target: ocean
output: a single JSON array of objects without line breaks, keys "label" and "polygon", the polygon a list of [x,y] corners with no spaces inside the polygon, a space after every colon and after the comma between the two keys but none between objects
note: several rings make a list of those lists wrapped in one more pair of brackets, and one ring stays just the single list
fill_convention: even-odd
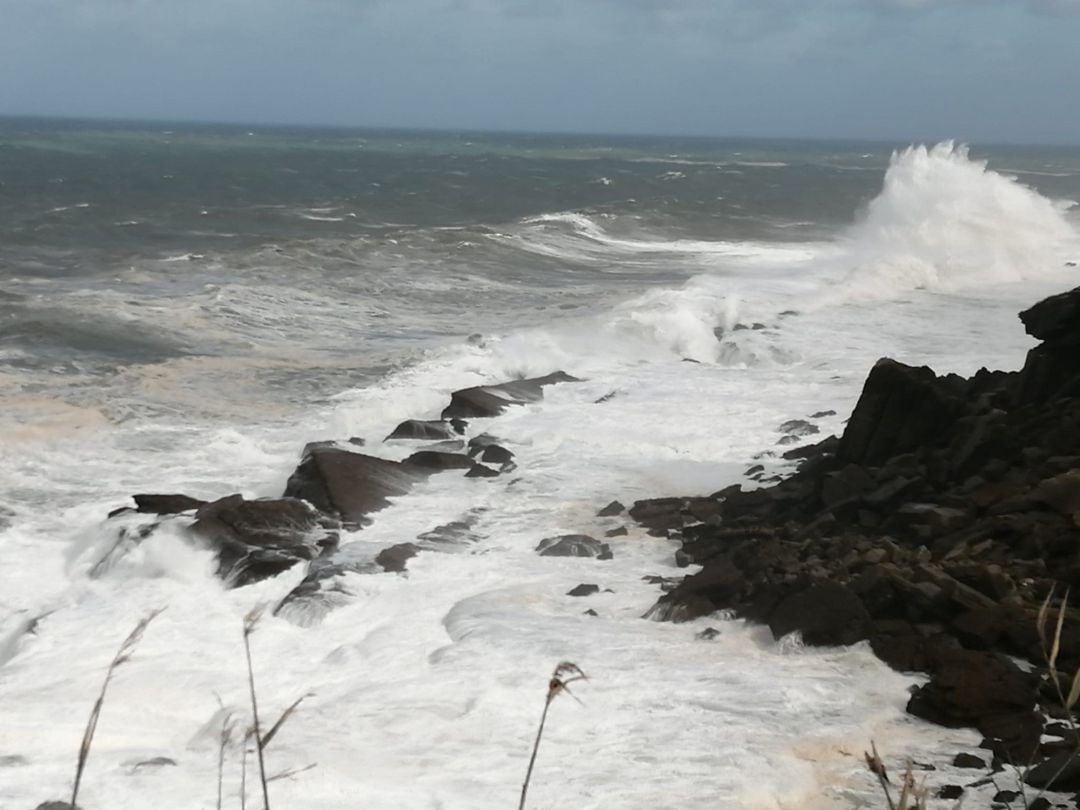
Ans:
[{"label": "ocean", "polygon": [[[342,538],[342,555],[361,561],[455,520],[469,523],[468,540],[414,557],[405,573],[351,573],[335,609],[264,618],[250,640],[262,712],[272,720],[301,695],[306,697],[265,751],[271,774],[316,766],[269,784],[275,808],[497,808],[515,807],[553,666],[571,660],[590,676],[553,704],[530,788],[530,808],[817,808],[881,806],[861,755],[873,739],[895,772],[909,755],[950,775],[944,758],[979,741],[974,731],[936,728],[904,714],[908,687],[920,678],[891,671],[864,646],[815,650],[722,615],[676,625],[643,618],[662,591],[646,576],[677,577],[674,540],[652,537],[623,517],[596,517],[609,501],[713,492],[747,479],[752,464],[784,475],[783,422],[807,419],[825,435],[842,431],[870,365],[881,356],[967,375],[981,367],[1017,369],[1032,345],[1015,314],[1045,296],[1080,284],[1080,148],[329,130],[0,119],[0,808],[27,808],[68,794],[83,726],[110,659],[139,618],[164,607],[112,682],[80,793],[82,807],[216,808],[219,728],[229,712],[246,723],[247,675],[240,627],[249,610],[278,602],[304,577],[300,566],[247,588],[225,589],[210,553],[166,528],[106,566],[97,566],[117,537],[105,516],[139,492],[182,492],[199,498],[279,496],[308,441],[363,438],[367,453],[402,460],[418,443],[383,440],[401,420],[436,418],[454,389],[564,370],[582,381],[547,387],[543,401],[470,423],[469,435],[492,432],[516,455],[517,470],[489,480],[439,473]],[[537,556],[538,541],[562,533],[602,534],[625,524],[610,561]],[[240,806],[240,745],[226,750],[223,806]],[[262,802],[248,761],[247,802]],[[579,582],[599,585],[593,596],[567,596]]]}]

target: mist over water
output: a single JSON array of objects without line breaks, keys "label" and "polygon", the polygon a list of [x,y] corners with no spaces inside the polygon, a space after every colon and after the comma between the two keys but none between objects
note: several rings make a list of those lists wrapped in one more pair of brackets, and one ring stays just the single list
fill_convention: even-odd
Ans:
[{"label": "mist over water", "polygon": [[[702,800],[743,808],[852,806],[875,793],[853,752],[871,738],[893,740],[896,754],[948,752],[971,735],[924,727],[902,715],[908,678],[889,671],[865,649],[806,650],[720,616],[675,626],[640,619],[660,593],[643,575],[678,576],[672,544],[631,527],[609,563],[536,557],[539,539],[568,531],[600,535],[621,523],[595,514],[609,500],[713,492],[738,481],[752,462],[782,474],[778,425],[819,412],[822,435],[841,431],[871,362],[884,355],[967,375],[982,366],[1017,368],[1031,343],[1014,315],[1042,296],[1080,283],[1074,199],[1080,199],[1080,154],[916,146],[587,139],[358,133],[61,130],[10,121],[0,132],[0,539],[7,561],[0,604],[0,755],[22,755],[27,764],[0,772],[0,806],[30,806],[62,794],[85,712],[106,660],[140,614],[168,606],[114,686],[85,790],[86,804],[189,808],[216,779],[216,701],[243,712],[245,675],[237,655],[240,619],[255,604],[279,600],[301,579],[301,570],[230,592],[213,578],[213,559],[174,532],[159,533],[90,575],[118,535],[103,517],[137,491],[277,497],[308,440],[359,437],[373,455],[402,459],[416,447],[382,440],[400,420],[436,416],[454,389],[563,369],[584,381],[550,387],[542,401],[469,426],[501,437],[518,458],[515,474],[485,481],[438,474],[344,539],[343,553],[360,560],[453,520],[470,520],[472,543],[410,560],[408,575],[351,574],[337,609],[266,623],[255,640],[260,684],[271,712],[312,691],[273,745],[280,768],[319,761],[315,771],[273,785],[283,807],[498,808],[517,795],[547,675],[558,660],[574,660],[593,677],[577,703],[560,704],[537,773],[536,806],[658,808]],[[169,755],[178,766],[133,776],[127,762]],[[602,588],[586,601],[565,594],[582,581]],[[694,640],[706,625],[722,631],[713,644]]]}]

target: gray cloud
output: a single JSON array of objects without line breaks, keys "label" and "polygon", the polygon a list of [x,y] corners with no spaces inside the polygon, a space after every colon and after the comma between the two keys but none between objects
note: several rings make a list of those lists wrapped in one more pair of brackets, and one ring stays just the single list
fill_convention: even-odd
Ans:
[{"label": "gray cloud", "polygon": [[786,135],[814,135],[1080,141],[1080,112],[1064,98],[1080,68],[1073,32],[1079,0],[542,0],[184,0],[0,0],[0,76],[0,112],[446,127]]}]

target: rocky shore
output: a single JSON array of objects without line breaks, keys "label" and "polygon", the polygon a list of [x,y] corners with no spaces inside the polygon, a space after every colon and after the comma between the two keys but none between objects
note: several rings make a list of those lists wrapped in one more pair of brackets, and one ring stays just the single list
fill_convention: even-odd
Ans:
[{"label": "rocky shore", "polygon": [[[648,618],[680,622],[722,611],[768,626],[777,639],[797,631],[806,645],[845,645],[865,641],[892,669],[929,676],[910,696],[908,712],[936,724],[977,729],[984,736],[980,752],[959,752],[955,765],[995,771],[1018,765],[1027,784],[1059,793],[1080,791],[1080,737],[1063,702],[1080,663],[1080,613],[1063,600],[1080,581],[1080,292],[1079,288],[1042,301],[1020,315],[1027,332],[1040,341],[1018,372],[981,370],[968,380],[882,359],[872,369],[842,436],[779,452],[798,467],[788,478],[765,482],[760,464],[746,471],[756,488],[735,485],[709,495],[638,500],[627,514],[651,535],[677,540],[676,563],[701,569],[679,580],[650,577],[664,591]],[[309,443],[280,498],[247,500],[236,493],[208,502],[181,495],[142,494],[109,516],[116,544],[93,564],[100,570],[166,523],[217,553],[220,576],[233,586],[245,585],[303,563],[308,569],[303,582],[276,607],[279,612],[321,610],[348,596],[341,575],[350,572],[401,572],[418,552],[470,542],[473,515],[388,548],[366,563],[338,555],[339,532],[363,528],[375,513],[430,475],[449,472],[474,478],[493,478],[516,469],[514,454],[486,432],[469,437],[469,421],[542,399],[545,387],[577,380],[559,371],[548,376],[456,391],[438,418],[403,421],[385,440],[418,448],[401,462],[384,459],[358,439]],[[538,554],[611,558],[609,545],[582,534],[541,538]],[[791,447],[817,431],[813,424],[793,418],[781,444]],[[599,511],[603,518],[624,513],[617,502]],[[994,798],[1003,807],[1017,797],[1002,791]],[[965,785],[949,785],[941,795],[959,796]],[[1057,683],[1047,668],[1054,645]],[[1052,638],[1060,608],[1060,638]]]},{"label": "rocky shore", "polygon": [[[680,540],[679,564],[702,566],[663,595],[650,613],[652,617],[680,622],[722,610],[768,626],[777,639],[797,630],[808,645],[845,645],[866,640],[878,657],[897,671],[929,674],[929,681],[912,691],[907,711],[942,726],[976,728],[983,736],[982,751],[960,757],[993,770],[1023,765],[1027,784],[1063,793],[1080,791],[1080,738],[1062,701],[1080,664],[1080,612],[1066,604],[1056,653],[1057,687],[1048,671],[1059,609],[1069,590],[1080,590],[1080,292],[1079,288],[1042,301],[1019,315],[1028,333],[1041,341],[1018,372],[981,370],[968,380],[882,359],[872,369],[842,436],[786,452],[784,458],[801,460],[796,473],[774,484],[748,490],[736,485],[704,497],[666,498],[635,502],[629,514],[651,533]],[[1049,606],[1039,632],[1039,610],[1049,599]]]}]

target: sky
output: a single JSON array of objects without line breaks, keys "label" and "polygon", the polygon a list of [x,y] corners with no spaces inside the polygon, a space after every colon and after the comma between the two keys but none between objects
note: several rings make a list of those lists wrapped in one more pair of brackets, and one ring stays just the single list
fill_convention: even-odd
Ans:
[{"label": "sky", "polygon": [[963,141],[1080,144],[1080,0],[0,0],[0,115],[18,115],[486,130],[899,139],[955,138]]}]

